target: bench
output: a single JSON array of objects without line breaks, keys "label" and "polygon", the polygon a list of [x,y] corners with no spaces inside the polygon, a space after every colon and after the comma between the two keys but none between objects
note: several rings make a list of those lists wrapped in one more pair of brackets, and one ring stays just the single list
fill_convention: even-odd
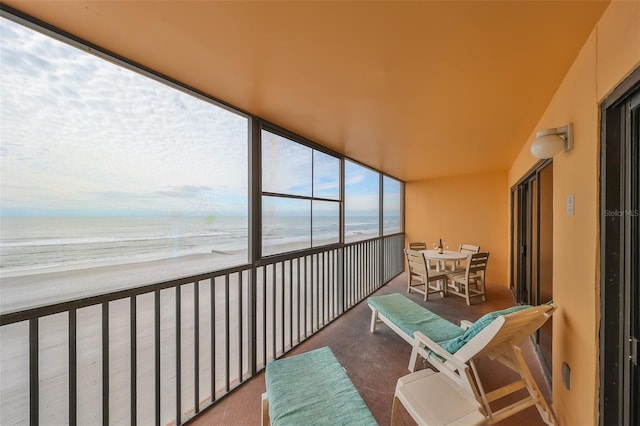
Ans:
[{"label": "bench", "polygon": [[309,352],[273,361],[267,364],[265,376],[266,391],[262,396],[262,425],[332,425],[363,425],[378,425],[362,398],[331,350],[327,346]]}]

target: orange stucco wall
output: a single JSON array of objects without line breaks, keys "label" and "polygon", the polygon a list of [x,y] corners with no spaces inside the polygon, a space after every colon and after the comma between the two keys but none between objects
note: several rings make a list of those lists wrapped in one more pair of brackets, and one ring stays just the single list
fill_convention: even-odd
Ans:
[{"label": "orange stucco wall", "polygon": [[487,282],[507,285],[508,241],[508,230],[504,225],[507,221],[507,211],[502,207],[508,205],[507,176],[506,171],[479,175],[463,176],[412,182],[407,182],[405,188],[406,207],[405,226],[407,241],[425,241],[429,246],[441,238],[448,243],[450,250],[457,250],[461,243],[480,245],[481,251],[491,253],[487,267]]},{"label": "orange stucco wall", "polygon": [[[598,338],[600,314],[599,263],[599,170],[600,128],[599,105],[612,90],[640,64],[640,1],[613,1],[596,26],[528,139],[508,173],[508,186],[512,185],[525,174],[536,161],[528,152],[536,130],[574,123],[574,149],[568,153],[562,153],[554,157],[554,246],[554,299],[559,307],[553,322],[553,376],[559,378],[561,365],[565,361],[572,369],[571,389],[567,390],[560,380],[553,380],[553,405],[561,425],[598,425],[599,377],[599,342]],[[571,194],[575,195],[575,216],[566,216],[566,198]],[[508,221],[503,227],[508,231]]]}]

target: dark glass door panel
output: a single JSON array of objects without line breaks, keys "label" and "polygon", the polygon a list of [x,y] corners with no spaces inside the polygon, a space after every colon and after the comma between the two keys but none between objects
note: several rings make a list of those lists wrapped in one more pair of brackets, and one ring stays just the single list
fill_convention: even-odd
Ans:
[{"label": "dark glass door panel", "polygon": [[[538,291],[536,304],[545,303],[553,299],[553,164],[551,163],[540,171],[538,180],[539,184],[539,222],[538,226],[539,232],[538,257],[537,255],[538,271]],[[538,344],[543,361],[548,369],[548,371],[552,371],[552,342],[553,316],[540,328],[538,335]]]},{"label": "dark glass door panel", "polygon": [[602,103],[601,195],[601,273],[600,396],[600,424],[604,426],[611,424],[627,426],[640,424],[640,353],[640,268],[640,169],[640,67]]},{"label": "dark glass door panel", "polygon": [[[511,261],[513,266],[512,285],[517,303],[537,305],[553,299],[553,167],[550,159],[539,165],[512,189],[513,210],[512,243]],[[552,348],[552,322],[548,321],[533,338],[540,355],[542,363],[546,368],[547,375],[551,376]]]}]

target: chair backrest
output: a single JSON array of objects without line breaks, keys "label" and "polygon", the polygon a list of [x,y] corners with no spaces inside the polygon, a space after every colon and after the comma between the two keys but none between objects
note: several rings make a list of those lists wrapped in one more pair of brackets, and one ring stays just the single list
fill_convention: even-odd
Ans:
[{"label": "chair backrest", "polygon": [[419,275],[428,276],[428,268],[424,256],[419,251],[408,249],[404,250],[406,256],[410,273]]},{"label": "chair backrest", "polygon": [[539,329],[552,315],[556,308],[555,304],[546,304],[535,306],[505,315],[499,316],[472,338],[453,355],[463,363],[482,355],[487,355],[494,359],[498,357],[511,349],[512,345],[517,345],[526,339]]},{"label": "chair backrest", "polygon": [[480,246],[473,245],[469,244],[461,244],[459,247],[459,252],[468,253],[478,253],[480,250]]},{"label": "chair backrest", "polygon": [[412,250],[426,250],[426,243],[424,242],[410,242],[409,245],[409,249]]},{"label": "chair backrest", "polygon": [[471,274],[476,274],[481,272],[485,272],[488,263],[489,253],[475,253],[467,255],[466,273],[467,277]]}]

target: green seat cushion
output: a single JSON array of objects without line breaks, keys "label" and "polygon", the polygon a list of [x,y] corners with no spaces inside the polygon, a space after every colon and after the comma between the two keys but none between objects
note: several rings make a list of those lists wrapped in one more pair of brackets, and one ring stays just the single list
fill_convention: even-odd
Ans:
[{"label": "green seat cushion", "polygon": [[525,309],[530,308],[530,305],[518,305],[503,310],[491,312],[486,314],[476,321],[461,335],[447,341],[439,343],[445,350],[452,354],[458,351],[463,346],[479,333],[499,316],[505,315]]},{"label": "green seat cushion", "polygon": [[324,347],[306,353],[273,361],[267,364],[265,378],[271,424],[275,426],[324,425],[330,426],[337,425],[377,425],[377,423],[360,395],[342,367],[328,347]]},{"label": "green seat cushion", "polygon": [[421,306],[399,293],[389,294],[390,295],[375,296],[368,298],[368,304],[389,320],[409,336],[413,337],[415,331],[420,331],[432,340],[438,343],[443,341],[447,341],[463,334],[465,330]]}]

